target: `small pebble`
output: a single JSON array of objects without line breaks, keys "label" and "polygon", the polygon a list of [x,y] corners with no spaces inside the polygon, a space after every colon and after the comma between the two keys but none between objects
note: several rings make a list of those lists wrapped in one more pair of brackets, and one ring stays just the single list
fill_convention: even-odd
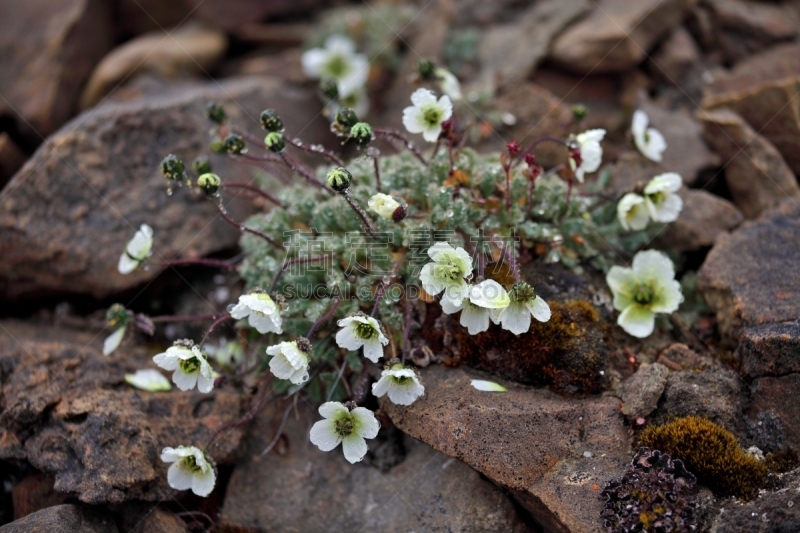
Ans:
[{"label": "small pebble", "polygon": [[593,457],[593,453],[587,450],[588,451],[584,451],[583,454],[584,457],[589,458]]}]

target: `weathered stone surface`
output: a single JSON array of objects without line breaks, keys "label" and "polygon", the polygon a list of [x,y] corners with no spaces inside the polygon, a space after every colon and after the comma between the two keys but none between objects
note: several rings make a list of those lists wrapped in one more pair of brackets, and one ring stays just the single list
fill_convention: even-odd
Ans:
[{"label": "weathered stone surface", "polygon": [[518,533],[533,531],[520,518],[512,502],[501,490],[463,463],[436,451],[394,429],[384,429],[378,438],[369,442],[371,451],[362,463],[351,465],[342,456],[341,447],[325,454],[309,442],[308,431],[320,415],[301,404],[298,419],[291,415],[276,448],[264,457],[260,454],[271,442],[282,417],[283,409],[269,409],[258,418],[248,440],[246,459],[236,467],[229,482],[221,519],[221,531],[319,532],[340,531],[378,531],[382,532],[435,531],[484,532],[503,531]]},{"label": "weathered stone surface", "polygon": [[151,503],[147,503],[129,502],[122,509],[122,515],[118,522],[119,530],[129,533],[186,533],[190,531],[185,522],[173,514]]},{"label": "weathered stone surface", "polygon": [[479,48],[479,57],[483,70],[483,75],[495,81],[499,87],[506,87],[522,82],[531,75],[538,65],[548,54],[552,40],[564,27],[589,10],[590,4],[587,0],[546,0],[531,5],[511,23],[492,26],[483,34]]},{"label": "weathered stone surface", "polygon": [[770,323],[742,329],[739,336],[740,343],[737,349],[736,354],[746,375],[750,377],[769,376],[779,376],[794,372],[800,372],[800,323],[796,322]]},{"label": "weathered stone surface", "polygon": [[667,384],[657,410],[652,417],[653,423],[665,423],[673,417],[694,416],[705,417],[729,430],[741,438],[747,434],[742,415],[745,405],[745,387],[739,375],[735,371],[719,366],[701,371],[688,370],[669,373]]},{"label": "weathered stone surface", "polygon": [[435,449],[462,460],[501,486],[507,488],[546,530],[558,532],[599,532],[601,524],[598,518],[602,504],[596,488],[622,473],[629,462],[630,442],[620,413],[618,399],[594,397],[571,399],[557,396],[545,390],[524,388],[507,384],[507,393],[481,393],[470,386],[470,379],[480,377],[459,368],[445,368],[434,365],[421,371],[427,394],[407,408],[382,401],[382,407],[398,427],[408,434],[429,444]]},{"label": "weathered stone surface", "polygon": [[797,489],[800,484],[800,475],[795,471],[782,476],[781,482],[784,487],[773,492],[760,492],[756,500],[748,502],[742,502],[731,500],[725,502],[721,511],[715,518],[710,530],[714,533],[789,533],[800,531],[800,508],[798,501]]},{"label": "weathered stone surface", "polygon": [[644,364],[631,376],[617,386],[615,393],[623,400],[622,413],[631,418],[646,417],[655,410],[666,385],[669,369],[663,365],[658,363]]},{"label": "weathered stone surface", "polygon": [[626,151],[619,156],[612,167],[609,184],[611,188],[619,193],[629,192],[638,186],[644,186],[655,176],[668,171],[665,167],[646,158],[637,151]]},{"label": "weathered stone surface", "polygon": [[787,198],[800,198],[800,188],[794,174],[773,144],[755,132],[740,116],[728,109],[722,109],[710,112],[698,112],[698,116],[703,125],[703,131],[705,139],[721,157],[725,170],[725,179],[734,202],[748,218],[755,218],[766,209],[773,206]]},{"label": "weathered stone surface", "polygon": [[550,57],[564,68],[583,73],[623,72],[642,62],[655,43],[681,23],[686,14],[695,6],[697,0],[645,0],[632,3],[625,0],[600,0],[587,16],[564,31],[554,42]]},{"label": "weathered stone surface", "polygon": [[[159,460],[162,447],[185,444],[204,445],[216,427],[240,417],[244,410],[245,395],[231,386],[214,389],[213,393],[183,392],[150,393],[134,389],[125,383],[123,374],[152,366],[153,349],[129,348],[125,343],[111,358],[101,355],[102,335],[4,321],[0,326],[0,378],[4,384],[0,403],[0,459],[25,459],[37,469],[54,476],[56,491],[75,493],[80,500],[89,503],[120,502],[129,499],[157,500],[173,494],[166,481],[166,465]],[[228,464],[235,460],[243,429],[236,429],[217,439],[209,453],[220,464]]]},{"label": "weathered stone surface", "polygon": [[726,335],[735,335],[738,328],[777,322],[795,322],[800,314],[800,280],[795,274],[795,267],[800,259],[800,247],[797,242],[800,231],[800,205],[793,201],[788,201],[755,221],[746,222],[731,234],[721,234],[706,259],[698,275],[698,287],[710,306],[715,310],[720,329]]},{"label": "weathered stone surface", "polygon": [[677,193],[684,201],[684,206],[677,220],[666,225],[663,233],[658,236],[658,240],[666,247],[679,252],[698,250],[712,245],[719,234],[729,231],[738,226],[744,219],[742,213],[732,204],[724,199],[700,189],[682,189]]},{"label": "weathered stone surface", "polygon": [[757,424],[764,415],[770,415],[769,418],[778,419],[780,429],[777,433],[780,441],[771,443],[776,448],[787,445],[796,450],[800,448],[800,419],[797,415],[797,407],[800,403],[800,373],[794,373],[777,377],[766,376],[756,379],[751,386],[751,401],[747,411],[748,418]]},{"label": "weathered stone surface", "polygon": [[67,499],[68,495],[54,491],[54,482],[53,478],[39,472],[29,474],[14,485],[12,491],[12,496],[14,512],[14,518],[18,519],[45,508],[64,503]]},{"label": "weathered stone surface", "polygon": [[[153,259],[201,256],[236,245],[240,232],[220,219],[214,205],[201,195],[183,188],[168,197],[159,162],[168,153],[175,153],[189,165],[196,156],[209,152],[209,125],[203,108],[210,99],[222,102],[235,125],[259,132],[257,116],[266,106],[278,109],[290,132],[303,130],[304,141],[314,142],[331,139],[313,92],[288,87],[270,78],[249,78],[191,86],[176,86],[156,96],[150,94],[130,102],[107,102],[78,118],[48,140],[9,183],[0,202],[0,248],[4,257],[0,265],[0,291],[9,299],[44,291],[87,294],[102,298],[152,279],[160,269],[140,270],[126,276],[117,273],[117,261],[125,245],[143,222],[154,228]],[[216,173],[229,180],[251,180],[254,167],[224,156],[211,156]],[[242,221],[246,213],[239,207],[252,205],[223,196],[231,216]]]},{"label": "weathered stone surface", "polygon": [[0,527],[0,533],[119,533],[112,516],[102,509],[79,505],[65,504],[47,508]]},{"label": "weathered stone surface", "polygon": [[791,40],[796,36],[798,31],[797,20],[788,6],[779,4],[738,0],[708,0],[705,4],[709,6],[717,31],[716,39],[730,61],[736,61],[760,51],[777,42]]},{"label": "weathered stone surface", "polygon": [[24,153],[7,133],[1,131],[0,136],[0,191],[11,178],[24,163],[27,157]]},{"label": "weathered stone surface", "polygon": [[7,0],[2,3],[3,16],[0,20],[0,74],[0,114],[16,116],[19,128],[28,137],[37,142],[60,126],[72,116],[82,86],[95,64],[112,45],[107,3],[97,0],[33,0],[22,2]]},{"label": "weathered stone surface", "polygon": [[655,76],[673,85],[680,87],[684,85],[685,79],[692,67],[700,58],[700,50],[691,33],[682,26],[678,26],[651,58],[652,63],[654,67],[652,71]]},{"label": "weathered stone surface", "polygon": [[174,77],[179,74],[190,73],[207,74],[227,50],[227,39],[224,33],[190,24],[171,32],[167,38],[163,31],[154,31],[131,40],[114,49],[103,58],[92,73],[83,90],[80,100],[80,107],[83,111],[93,106],[111,90],[140,71],[153,71],[167,77]]},{"label": "weathered stone surface", "polygon": [[671,172],[676,172],[682,176],[684,183],[690,185],[695,183],[700,172],[706,168],[718,166],[720,162],[719,156],[710,150],[703,138],[703,128],[687,109],[683,108],[675,109],[669,109],[660,102],[639,96],[639,108],[648,114],[651,125],[662,133],[667,143],[667,148],[663,154],[661,166]]},{"label": "weathered stone surface", "polygon": [[706,86],[702,106],[707,109],[729,107],[742,116],[753,129],[773,143],[796,174],[800,172],[800,153],[797,149],[797,140],[800,136],[800,99],[796,96],[800,88],[800,44],[787,44],[774,47],[765,52],[752,56],[736,65],[728,75],[722,76]]}]

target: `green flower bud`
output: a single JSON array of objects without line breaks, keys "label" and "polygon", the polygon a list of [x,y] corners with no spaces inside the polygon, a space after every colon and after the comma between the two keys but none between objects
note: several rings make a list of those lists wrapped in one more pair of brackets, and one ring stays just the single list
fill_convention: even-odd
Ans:
[{"label": "green flower bud", "polygon": [[209,102],[206,107],[206,115],[208,119],[215,123],[220,124],[224,123],[227,118],[226,114],[222,105],[217,102]]},{"label": "green flower bud", "polygon": [[224,141],[225,149],[228,153],[235,154],[241,154],[245,147],[245,142],[241,135],[231,133],[226,137]]},{"label": "green flower bud", "polygon": [[585,118],[588,114],[588,108],[582,104],[578,103],[572,105],[571,108],[574,120],[577,122],[579,122]]},{"label": "green flower bud", "polygon": [[207,156],[199,156],[193,161],[192,166],[195,174],[199,176],[203,174],[209,173],[213,170],[209,160]]},{"label": "green flower bud", "polygon": [[335,114],[335,122],[339,125],[341,129],[345,131],[349,131],[355,124],[359,122],[358,118],[356,114],[353,109],[347,107],[343,107]]},{"label": "green flower bud", "polygon": [[418,66],[418,72],[420,77],[425,80],[429,80],[433,79],[435,71],[435,65],[433,61],[428,58],[424,58],[419,61]]},{"label": "green flower bud", "polygon": [[205,173],[200,175],[197,181],[198,187],[207,195],[211,195],[215,194],[218,190],[220,186],[221,182],[221,178],[217,175],[212,173]]},{"label": "green flower bud", "polygon": [[266,136],[264,140],[266,147],[271,151],[276,153],[280,153],[284,150],[285,144],[283,135],[279,132],[275,131],[270,131]]},{"label": "green flower bud", "polygon": [[167,179],[179,181],[185,177],[185,167],[183,162],[178,157],[173,154],[169,154],[161,161],[161,168],[162,172]]},{"label": "green flower bud", "polygon": [[320,84],[320,89],[323,95],[330,100],[334,100],[338,99],[338,88],[337,83],[333,80],[328,79],[326,80],[322,80]]},{"label": "green flower bud", "polygon": [[127,324],[130,320],[130,316],[128,312],[122,304],[115,303],[107,310],[106,319],[109,326],[115,328],[121,327]]},{"label": "green flower bud", "polygon": [[373,132],[371,127],[368,123],[362,122],[357,122],[350,130],[350,137],[362,148],[367,146],[373,140]]},{"label": "green flower bud", "polygon": [[282,132],[284,127],[282,121],[274,109],[265,109],[260,116],[260,123],[263,129],[269,132]]},{"label": "green flower bud", "polygon": [[352,176],[350,172],[344,168],[340,167],[328,171],[326,178],[328,185],[335,191],[341,193],[347,191],[352,181]]}]

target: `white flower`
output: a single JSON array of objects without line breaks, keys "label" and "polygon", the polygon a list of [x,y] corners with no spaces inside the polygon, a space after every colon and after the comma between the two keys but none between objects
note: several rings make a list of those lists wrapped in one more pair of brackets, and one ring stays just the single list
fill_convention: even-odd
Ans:
[{"label": "white flower", "polygon": [[509,293],[510,301],[509,305],[499,313],[499,321],[503,328],[517,335],[527,332],[530,328],[531,320],[531,316],[542,322],[547,322],[551,316],[551,311],[547,303],[540,297],[536,295],[532,287],[526,283],[521,282],[514,285]]},{"label": "white flower", "polygon": [[391,196],[383,193],[377,193],[370,198],[368,202],[368,207],[373,211],[383,218],[391,220],[394,214],[401,204]]},{"label": "white flower", "polygon": [[104,340],[103,349],[103,355],[107,356],[117,349],[121,342],[127,329],[127,325],[123,325],[115,330],[115,331]]},{"label": "white flower", "polygon": [[401,363],[395,364],[390,368],[382,371],[381,377],[377,382],[372,385],[372,393],[377,397],[381,397],[387,394],[390,400],[394,403],[400,405],[410,405],[417,399],[423,395],[425,390],[416,373],[413,369],[404,367]]},{"label": "white flower", "polygon": [[154,356],[153,361],[161,368],[168,370],[174,370],[172,380],[182,392],[193,389],[197,385],[199,392],[208,393],[213,389],[214,381],[214,373],[205,356],[198,346],[191,345],[185,341],[178,341],[164,352]]},{"label": "white flower", "polygon": [[670,313],[676,311],[683,300],[680,284],[674,279],[675,275],[673,264],[669,258],[661,252],[652,250],[638,252],[634,257],[632,268],[613,266],[606,275],[606,280],[612,291],[614,297],[613,304],[616,309],[621,311],[617,323],[630,335],[641,338],[647,337],[653,332],[655,313]]},{"label": "white flower", "polygon": [[466,280],[472,277],[473,264],[471,256],[462,247],[454,248],[446,242],[437,242],[428,249],[428,254],[433,262],[424,265],[420,272],[420,278],[424,291],[433,296],[443,291],[442,301],[448,300],[455,305],[459,305],[463,299],[468,296],[469,287]]},{"label": "white flower", "polygon": [[371,439],[376,437],[380,428],[380,424],[370,410],[362,407],[356,407],[351,411],[340,402],[328,402],[320,405],[319,412],[325,419],[315,423],[310,432],[310,441],[324,451],[332,451],[342,442],[345,457],[351,464],[361,461],[369,449],[364,439]]},{"label": "white flower", "polygon": [[452,100],[457,101],[463,98],[459,82],[455,75],[443,68],[437,67],[434,71],[434,75],[438,81],[440,90]]},{"label": "white flower", "polygon": [[442,122],[451,118],[453,109],[450,98],[446,95],[441,96],[437,101],[435,94],[427,89],[419,88],[411,96],[412,106],[406,107],[403,112],[403,124],[409,133],[422,133],[425,140],[429,142],[436,142],[442,130]]},{"label": "white flower", "polygon": [[346,107],[352,109],[358,117],[362,117],[366,115],[369,110],[369,99],[365,87],[362,87],[345,96],[339,96],[338,100],[333,100],[329,102],[327,107],[328,111],[328,116],[334,117],[342,107]]},{"label": "white flower", "polygon": [[675,193],[681,188],[683,183],[680,175],[674,172],[670,172],[656,176],[645,186],[644,191],[645,203],[652,219],[658,222],[662,222],[666,223],[674,221],[678,218],[683,206],[683,199]]},{"label": "white flower", "polygon": [[600,142],[606,134],[606,130],[602,129],[593,129],[576,135],[575,140],[578,144],[580,155],[580,165],[577,165],[574,159],[570,157],[569,162],[577,180],[582,183],[586,173],[592,173],[597,171],[602,161],[603,151]]},{"label": "white flower", "polygon": [[141,369],[132,374],[125,374],[125,381],[136,388],[147,391],[152,392],[171,391],[171,385],[168,379],[158,371],[154,369]]},{"label": "white flower", "polygon": [[172,463],[168,470],[168,483],[173,489],[184,490],[191,489],[194,494],[204,497],[211,493],[215,485],[216,477],[214,469],[201,450],[193,446],[180,446],[176,448],[167,447],[162,450],[161,460],[166,463]]},{"label": "white flower", "polygon": [[302,64],[304,72],[308,77],[315,79],[332,80],[337,83],[337,88],[340,98],[350,95],[365,86],[369,72],[369,62],[366,56],[355,52],[355,43],[348,38],[340,35],[331,35],[326,39],[324,48],[316,48],[306,51],[302,56]]},{"label": "white flower", "polygon": [[473,379],[471,382],[471,386],[476,389],[480,391],[489,392],[507,392],[507,389],[498,383],[484,380]]},{"label": "white flower", "polygon": [[150,255],[153,243],[153,231],[151,227],[146,224],[142,224],[134,236],[128,243],[118,262],[118,271],[122,274],[128,274],[132,272]]},{"label": "white flower", "polygon": [[630,231],[632,230],[637,231],[645,229],[649,223],[650,217],[649,212],[645,203],[645,198],[635,193],[626,193],[620,200],[617,205],[617,217],[623,229]]},{"label": "white flower", "polygon": [[308,380],[309,376],[308,370],[309,362],[309,354],[299,348],[296,340],[292,342],[282,342],[277,345],[271,346],[266,349],[267,354],[273,356],[269,364],[271,372],[278,378],[288,380],[295,385],[303,383]]},{"label": "white flower", "polygon": [[474,335],[488,330],[490,318],[494,323],[499,323],[499,317],[504,309],[510,305],[510,298],[507,292],[500,284],[493,280],[485,280],[469,289],[469,297],[456,304],[448,299],[442,299],[441,304],[444,313],[452,314],[461,310],[460,325],[467,327],[470,334]]},{"label": "white flower", "polygon": [[337,345],[348,350],[355,351],[363,346],[364,356],[372,362],[377,362],[383,355],[383,347],[389,343],[389,339],[385,336],[381,330],[380,324],[375,318],[361,315],[355,315],[344,318],[338,321],[338,326],[342,328],[336,335],[336,339]]},{"label": "white flower", "polygon": [[282,334],[282,323],[279,308],[268,294],[264,292],[252,292],[252,293],[240,296],[238,301],[229,314],[235,319],[242,319],[249,316],[249,324],[253,327],[260,333],[265,334],[271,332]]},{"label": "white flower", "polygon": [[244,351],[242,346],[239,342],[233,341],[229,341],[224,337],[220,339],[219,346],[205,344],[204,348],[207,354],[212,357],[220,365],[227,367],[234,368],[241,364],[244,358]]},{"label": "white flower", "polygon": [[649,119],[646,113],[640,110],[636,110],[633,115],[631,130],[636,147],[644,156],[653,161],[658,162],[662,162],[662,155],[667,147],[666,141],[661,133],[653,128],[648,128]]}]

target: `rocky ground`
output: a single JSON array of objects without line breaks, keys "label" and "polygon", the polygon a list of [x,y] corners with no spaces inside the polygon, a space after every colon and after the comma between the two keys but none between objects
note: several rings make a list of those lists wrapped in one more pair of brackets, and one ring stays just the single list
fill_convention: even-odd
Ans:
[{"label": "rocky ground", "polygon": [[[162,445],[205,441],[219,424],[240,417],[253,402],[251,385],[230,382],[211,393],[142,393],[127,386],[122,375],[142,366],[167,339],[128,339],[111,359],[101,355],[104,309],[115,300],[144,312],[216,312],[231,302],[237,280],[193,267],[117,274],[120,247],[143,221],[155,227],[156,249],[164,258],[229,257],[237,253],[237,234],[216,217],[212,206],[181,190],[168,200],[157,164],[168,150],[191,161],[209,142],[202,109],[208,100],[220,100],[239,123],[258,133],[257,113],[266,106],[279,109],[289,131],[335,148],[312,83],[305,82],[298,62],[302,44],[330,2],[261,0],[30,0],[0,3],[0,413],[0,532],[373,531],[503,531],[602,532],[600,490],[624,473],[634,454],[639,429],[690,414],[707,417],[766,454],[800,450],[800,277],[800,185],[800,2],[741,0],[539,0],[535,2],[458,0],[411,3],[412,21],[383,38],[397,54],[396,73],[374,79],[372,122],[398,126],[410,90],[406,80],[422,54],[447,62],[466,85],[495,84],[498,109],[516,118],[478,147],[490,149],[543,134],[566,135],[573,102],[590,108],[584,125],[610,131],[604,144],[611,188],[622,192],[664,170],[679,171],[686,184],[682,216],[657,236],[657,246],[679,253],[687,302],[653,338],[638,342],[616,329],[601,278],[581,280],[558,268],[532,268],[542,295],[569,310],[576,300],[588,301],[591,311],[568,316],[585,329],[561,348],[563,382],[538,383],[536,367],[514,366],[518,354],[501,343],[473,357],[446,334],[446,319],[425,340],[438,352],[419,360],[427,396],[409,407],[381,404],[383,430],[364,462],[349,468],[339,455],[319,453],[306,437],[316,415],[303,405],[282,425],[283,406],[276,400],[249,425],[234,429],[215,441],[212,453],[220,472],[218,488],[207,500],[170,490],[159,454]],[[700,529],[721,532],[800,532],[800,476],[792,471],[774,476],[756,498],[745,503],[701,490]],[[626,138],[631,112],[643,108],[671,147],[660,165],[643,158]],[[603,363],[589,394],[570,386],[571,366],[592,356]],[[489,376],[509,387],[508,394],[482,394],[468,387],[470,378]],[[228,177],[250,171],[217,155],[213,165]],[[367,3],[334,4],[353,7],[353,26],[373,10]],[[251,201],[226,205],[239,219],[248,213]],[[173,328],[172,337],[192,331]]]}]

